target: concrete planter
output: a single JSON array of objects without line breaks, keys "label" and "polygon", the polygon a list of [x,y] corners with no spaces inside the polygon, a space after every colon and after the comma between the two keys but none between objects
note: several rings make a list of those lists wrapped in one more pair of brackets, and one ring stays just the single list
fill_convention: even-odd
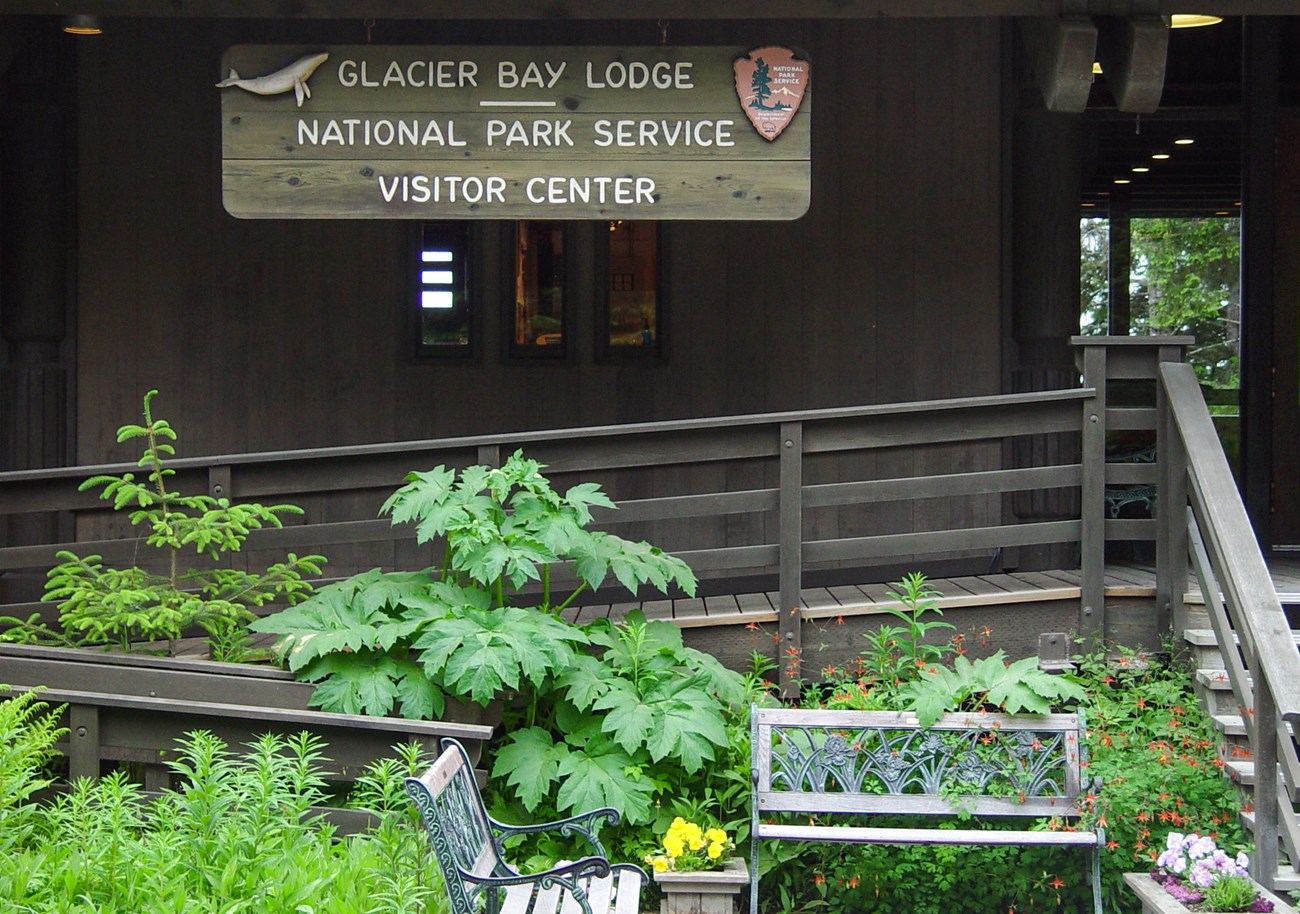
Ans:
[{"label": "concrete planter", "polygon": [[733,857],[724,869],[712,871],[680,872],[673,871],[655,872],[654,877],[664,894],[660,914],[735,914],[740,893],[749,885],[749,876],[745,860]]},{"label": "concrete planter", "polygon": [[[1142,905],[1143,914],[1189,914],[1190,909],[1177,900],[1145,872],[1125,874],[1123,878],[1127,887],[1137,895]],[[1257,892],[1274,903],[1274,914],[1297,914],[1296,908],[1273,893],[1257,886]],[[1195,914],[1215,914],[1205,909]]]}]

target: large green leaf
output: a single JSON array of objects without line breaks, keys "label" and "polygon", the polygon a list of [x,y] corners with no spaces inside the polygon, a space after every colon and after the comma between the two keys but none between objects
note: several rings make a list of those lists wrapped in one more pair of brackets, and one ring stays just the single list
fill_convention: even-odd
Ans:
[{"label": "large green leaf", "polygon": [[580,812],[607,806],[618,809],[629,824],[643,824],[651,820],[653,786],[648,780],[638,777],[639,769],[632,757],[622,750],[612,746],[602,753],[590,742],[584,751],[571,751],[560,763],[558,773],[561,783],[556,799],[558,808],[564,811]]},{"label": "large green leaf", "polygon": [[611,688],[593,704],[595,710],[609,712],[605,718],[604,729],[629,753],[645,746],[652,732],[661,722],[662,711],[645,703],[632,684],[620,679],[615,681]]},{"label": "large green leaf", "polygon": [[311,681],[322,680],[313,693],[311,705],[330,712],[384,716],[391,713],[398,695],[398,688],[395,679],[399,672],[394,661],[386,656],[373,654],[362,656],[333,654],[320,658],[303,677]]},{"label": "large green leaf", "polygon": [[381,513],[391,514],[393,524],[420,521],[441,508],[451,494],[455,476],[454,471],[440,465],[427,472],[412,472],[405,476],[408,484],[399,488],[386,500],[381,508]]},{"label": "large green leaf", "polygon": [[559,775],[561,761],[569,755],[569,749],[563,742],[556,744],[548,731],[535,726],[509,734],[505,743],[496,751],[492,774],[495,778],[505,777],[508,784],[515,788],[517,796],[529,811],[533,811],[549,794]]},{"label": "large green leaf", "polygon": [[442,690],[426,676],[422,668],[411,660],[398,660],[396,665],[399,678],[396,680],[397,698],[400,703],[400,713],[405,717],[415,719],[438,719],[445,711],[445,696]]},{"label": "large green leaf", "polygon": [[591,708],[597,699],[608,691],[611,685],[610,670],[604,663],[588,654],[579,653],[575,656],[571,665],[557,677],[557,687],[566,690],[566,696],[578,709],[587,710]]}]

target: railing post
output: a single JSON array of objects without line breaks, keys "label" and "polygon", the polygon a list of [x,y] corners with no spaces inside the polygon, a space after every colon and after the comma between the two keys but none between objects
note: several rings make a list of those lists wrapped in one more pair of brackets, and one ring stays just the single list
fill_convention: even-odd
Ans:
[{"label": "railing post", "polygon": [[[1168,396],[1157,368],[1156,402],[1157,408],[1157,496],[1155,504],[1156,530],[1156,585],[1157,631],[1161,633],[1178,633],[1189,627],[1188,611],[1184,599],[1188,579],[1187,474],[1187,457],[1185,447],[1168,404]],[[1183,362],[1182,347],[1161,347],[1157,361]]]},{"label": "railing post", "polygon": [[1082,473],[1080,499],[1081,537],[1080,548],[1081,597],[1078,633],[1093,645],[1104,638],[1105,614],[1105,594],[1104,585],[1105,562],[1106,388],[1106,347],[1098,345],[1081,346],[1083,383],[1096,391],[1093,398],[1083,402],[1081,446]]},{"label": "railing post", "polygon": [[801,679],[802,505],[802,423],[788,422],[780,425],[779,536],[779,581],[780,595],[777,661],[780,666],[780,685],[782,697],[797,697]]},{"label": "railing post", "polygon": [[1256,739],[1254,745],[1256,778],[1254,792],[1255,811],[1255,853],[1252,862],[1252,877],[1267,889],[1274,890],[1279,864],[1278,748],[1279,732],[1276,728],[1278,719],[1275,700],[1266,676],[1260,674],[1257,657],[1256,663],[1252,665],[1254,671],[1255,703],[1253,720]]}]

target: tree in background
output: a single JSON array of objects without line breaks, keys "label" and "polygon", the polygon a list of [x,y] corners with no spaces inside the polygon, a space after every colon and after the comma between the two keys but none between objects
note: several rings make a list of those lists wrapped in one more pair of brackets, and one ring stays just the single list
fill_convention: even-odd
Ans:
[{"label": "tree in background", "polygon": [[[1187,334],[1197,338],[1189,358],[1202,382],[1218,387],[1236,388],[1239,376],[1240,304],[1240,266],[1239,219],[1233,217],[1133,219],[1130,223],[1132,255],[1130,282],[1131,333],[1140,334]],[[1106,219],[1082,219],[1081,226],[1081,331],[1087,335],[1107,332],[1107,263],[1109,252]]]}]

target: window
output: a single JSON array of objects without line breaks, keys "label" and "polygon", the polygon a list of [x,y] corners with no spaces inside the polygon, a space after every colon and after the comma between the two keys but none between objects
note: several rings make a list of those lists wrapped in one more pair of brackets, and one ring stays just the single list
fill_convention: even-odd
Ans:
[{"label": "window", "polygon": [[423,356],[470,357],[473,353],[473,323],[468,288],[468,223],[427,223],[419,226],[415,236],[413,268],[414,311],[418,322],[417,354]]},{"label": "window", "polygon": [[568,267],[566,258],[568,235],[566,223],[557,221],[521,221],[516,223],[513,242],[513,302],[509,322],[509,356],[564,358],[568,355]]},{"label": "window", "polygon": [[603,256],[599,258],[601,275],[605,277],[597,339],[598,355],[603,358],[660,357],[664,354],[665,322],[664,297],[660,279],[661,242],[659,222],[615,220],[608,223],[608,231],[604,233]]}]

